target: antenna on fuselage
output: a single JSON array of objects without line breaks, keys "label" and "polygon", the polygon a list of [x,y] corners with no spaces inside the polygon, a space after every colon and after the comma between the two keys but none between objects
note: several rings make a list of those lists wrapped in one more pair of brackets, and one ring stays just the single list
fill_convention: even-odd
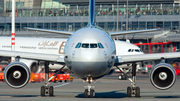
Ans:
[{"label": "antenna on fuselage", "polygon": [[88,26],[90,27],[91,26],[95,26],[95,0],[89,0],[89,21]]}]

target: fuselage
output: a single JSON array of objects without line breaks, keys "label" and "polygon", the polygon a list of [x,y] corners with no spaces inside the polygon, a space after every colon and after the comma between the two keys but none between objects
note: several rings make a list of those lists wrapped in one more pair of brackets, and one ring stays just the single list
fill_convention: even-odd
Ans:
[{"label": "fuselage", "polygon": [[116,52],[114,41],[111,39],[107,33],[99,29],[95,28],[83,28],[74,33],[67,41],[66,43],[64,52],[65,56],[65,60],[66,64],[73,73],[80,78],[85,79],[88,77],[93,77],[91,78],[95,79],[99,78],[103,76],[107,73],[109,72],[110,68],[114,65]]},{"label": "fuselage", "polygon": [[[15,40],[15,51],[32,52],[38,53],[53,54],[64,54],[64,47],[67,40],[68,39],[62,38],[41,38],[25,37],[16,37]],[[0,37],[1,42],[0,45],[0,49],[3,50],[11,50],[11,37]]]}]

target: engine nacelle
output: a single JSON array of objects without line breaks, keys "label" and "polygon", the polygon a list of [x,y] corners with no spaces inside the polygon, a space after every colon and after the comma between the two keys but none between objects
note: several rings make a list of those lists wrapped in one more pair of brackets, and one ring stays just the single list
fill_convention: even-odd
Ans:
[{"label": "engine nacelle", "polygon": [[160,63],[155,66],[154,67],[151,72],[150,75],[150,80],[152,84],[152,85],[161,90],[165,90],[171,88],[174,84],[176,80],[176,73],[173,67],[170,65],[166,63]]},{"label": "engine nacelle", "polygon": [[10,87],[15,88],[21,88],[25,86],[29,81],[30,77],[30,71],[28,67],[28,66],[21,62],[15,62],[11,63],[5,68],[4,73],[4,79],[5,81]]},{"label": "engine nacelle", "polygon": [[27,65],[32,73],[39,73],[41,70],[40,66],[38,66],[38,61],[25,59],[20,59],[20,63],[21,62]]}]

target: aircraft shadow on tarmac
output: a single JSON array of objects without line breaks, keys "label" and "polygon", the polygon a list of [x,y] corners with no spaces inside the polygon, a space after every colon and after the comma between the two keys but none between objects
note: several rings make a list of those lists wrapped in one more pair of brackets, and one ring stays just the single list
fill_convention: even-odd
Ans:
[{"label": "aircraft shadow on tarmac", "polygon": [[[95,93],[95,97],[93,98],[126,98],[127,96],[127,94],[126,93],[122,93],[120,92],[125,90],[118,90],[118,91],[104,92],[97,92]],[[138,98],[180,98],[180,96],[175,96],[177,95],[173,96],[169,96],[171,95],[167,96],[141,96]],[[82,94],[78,94],[77,96],[74,97],[79,98],[84,98],[84,93],[80,93]],[[136,98],[134,96],[131,97]]]},{"label": "aircraft shadow on tarmac", "polygon": [[156,96],[153,98],[180,98],[180,96]]},{"label": "aircraft shadow on tarmac", "polygon": [[8,94],[0,94],[0,96],[5,96],[18,97],[38,97],[40,95],[20,95]]},{"label": "aircraft shadow on tarmac", "polygon": [[[118,90],[118,91],[104,92],[96,92],[95,94],[95,98],[123,98],[127,97],[127,94],[126,93],[122,93],[119,91],[125,91],[123,90]],[[76,96],[74,97],[80,98],[84,98],[84,93],[80,94],[79,94]]]},{"label": "aircraft shadow on tarmac", "polygon": [[[159,96],[141,96],[141,98],[180,98],[180,95],[163,95],[165,96],[161,95]],[[157,92],[141,92],[144,93],[149,93],[149,94],[153,93],[157,93]],[[159,92],[158,93],[161,94],[163,94],[164,93],[164,94],[168,92]],[[167,93],[172,94],[174,92],[169,92]],[[158,94],[157,94],[157,95],[158,95]]]}]

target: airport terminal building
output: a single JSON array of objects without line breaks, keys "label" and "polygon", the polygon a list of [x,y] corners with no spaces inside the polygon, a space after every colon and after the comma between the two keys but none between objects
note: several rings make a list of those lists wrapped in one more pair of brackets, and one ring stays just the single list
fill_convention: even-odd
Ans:
[{"label": "airport terminal building", "polygon": [[[86,26],[88,21],[88,10],[89,0],[16,0],[16,20],[15,24],[16,28],[16,32],[23,31],[23,27],[28,27],[39,28],[59,30],[66,30],[75,31],[82,27]],[[128,30],[150,29],[159,27],[165,30],[178,29],[180,25],[180,0],[129,0],[128,5]],[[117,12],[117,0],[96,0],[96,24],[101,27],[109,31],[116,31],[117,25],[117,14],[119,15],[118,24],[118,30],[121,31],[125,30],[126,22],[126,0],[119,0],[119,12]],[[11,30],[11,12],[12,0],[0,0],[0,31],[4,33]]]},{"label": "airport terminal building", "polygon": [[[87,26],[88,21],[89,9],[89,0],[16,0],[16,9],[15,13],[16,19],[15,24],[16,36],[41,37],[70,37],[68,36],[41,32],[28,31],[23,29],[23,27],[27,27],[48,29],[66,31],[75,31],[83,27]],[[173,30],[180,33],[180,0],[128,0],[128,30],[136,30],[157,28],[161,28],[164,30]],[[96,16],[96,24],[101,27],[108,31],[117,31],[117,15],[118,17],[118,31],[122,31],[126,30],[125,25],[126,27],[126,22],[127,0],[96,0],[96,10],[95,8]],[[171,46],[176,48],[179,52],[180,48],[180,34],[171,33],[166,35],[161,32],[157,32],[155,33],[145,33],[133,35],[127,35],[128,39],[130,39],[132,43],[137,43],[160,42],[174,42],[176,43],[164,44],[157,44],[157,50],[162,48],[158,47],[169,47]],[[1,36],[11,36],[11,22],[12,0],[0,0],[0,32]],[[144,46],[143,45],[141,49],[147,50],[147,54],[151,49],[149,44]],[[112,37],[115,39],[125,39],[126,37],[125,35],[118,36]],[[119,1],[119,6],[117,9],[117,1]],[[161,49],[157,52],[162,52]],[[155,35],[159,33],[161,35]],[[166,48],[169,49],[174,50],[170,48]]]}]

